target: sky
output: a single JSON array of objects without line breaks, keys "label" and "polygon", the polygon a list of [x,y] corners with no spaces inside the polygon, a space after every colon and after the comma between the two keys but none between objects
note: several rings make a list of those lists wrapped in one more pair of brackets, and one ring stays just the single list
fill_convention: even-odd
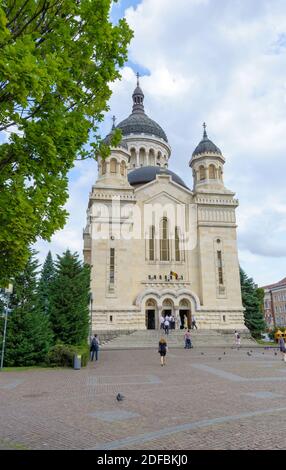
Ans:
[{"label": "sky", "polygon": [[[138,70],[141,76],[140,83],[145,95],[145,112],[160,124],[166,133],[172,149],[169,168],[182,177],[188,186],[192,188],[192,175],[188,164],[194,149],[202,137],[202,122],[207,122],[208,136],[222,151],[225,158],[224,179],[226,187],[234,191],[240,203],[237,213],[239,258],[241,266],[260,286],[278,281],[286,276],[286,23],[286,0],[144,0],[122,0],[112,6],[111,19],[115,23],[124,16],[135,34],[129,49],[129,59],[122,70],[122,80],[111,85],[113,91],[105,121],[100,127],[103,135],[109,132],[112,124],[111,118],[114,113],[118,122],[130,115],[132,104],[132,93],[136,83],[135,74]],[[76,162],[75,168],[70,172],[69,184],[70,196],[67,206],[70,216],[64,229],[55,233],[50,243],[39,240],[36,245],[41,262],[50,248],[53,255],[60,254],[67,248],[82,254],[82,233],[85,223],[89,192],[97,177],[97,166],[94,161]]]}]

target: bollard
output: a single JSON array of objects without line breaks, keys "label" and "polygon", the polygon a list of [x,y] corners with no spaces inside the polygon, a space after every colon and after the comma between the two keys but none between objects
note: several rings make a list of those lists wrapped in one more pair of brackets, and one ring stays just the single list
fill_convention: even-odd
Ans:
[{"label": "bollard", "polygon": [[80,370],[81,368],[81,355],[75,354],[74,357],[74,370]]}]

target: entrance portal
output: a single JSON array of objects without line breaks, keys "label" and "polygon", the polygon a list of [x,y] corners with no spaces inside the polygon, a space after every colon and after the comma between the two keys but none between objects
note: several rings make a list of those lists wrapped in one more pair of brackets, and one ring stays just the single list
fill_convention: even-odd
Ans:
[{"label": "entrance portal", "polygon": [[180,329],[184,329],[185,328],[190,329],[191,327],[191,314],[190,310],[185,310],[187,309],[181,310],[180,308],[179,312],[181,323]]},{"label": "entrance portal", "polygon": [[146,310],[146,323],[147,329],[155,329],[155,310]]},{"label": "entrance portal", "polygon": [[169,318],[172,314],[172,310],[166,309],[164,309],[162,313],[163,318],[164,317],[169,316]]}]

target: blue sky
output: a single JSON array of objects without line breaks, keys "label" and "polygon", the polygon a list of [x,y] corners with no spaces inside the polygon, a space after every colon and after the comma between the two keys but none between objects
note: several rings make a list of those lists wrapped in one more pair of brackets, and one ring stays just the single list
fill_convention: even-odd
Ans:
[{"label": "blue sky", "polygon": [[[138,71],[142,76],[140,82],[145,94],[145,109],[148,115],[159,123],[166,133],[173,152],[168,167],[178,173],[191,188],[192,179],[188,164],[190,157],[202,134],[202,123],[206,121],[209,136],[224,153],[226,160],[224,175],[226,186],[235,192],[240,202],[237,212],[239,257],[242,267],[261,285],[275,282],[286,276],[286,187],[285,183],[286,167],[286,9],[285,0],[144,0],[138,1],[123,0],[112,6],[111,19],[115,22],[124,15],[135,33],[129,51],[129,60],[122,72],[122,80],[112,85],[113,93],[110,102],[110,109],[101,128],[103,135],[109,131],[112,123],[111,118],[114,113],[118,122],[128,116],[131,110],[131,96],[136,83],[134,71]],[[50,247],[53,254],[60,253],[67,247],[82,252],[82,232],[85,222],[89,191],[96,180],[97,170],[95,161],[77,163],[70,175],[70,198],[67,206],[70,216],[65,229],[56,233],[50,244],[39,240],[36,246],[42,260]]]}]

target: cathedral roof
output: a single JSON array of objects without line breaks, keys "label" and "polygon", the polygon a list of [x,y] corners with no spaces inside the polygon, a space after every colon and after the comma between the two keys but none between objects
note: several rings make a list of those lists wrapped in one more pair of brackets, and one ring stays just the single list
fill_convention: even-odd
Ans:
[{"label": "cathedral roof", "polygon": [[222,155],[222,153],[220,149],[208,138],[206,131],[206,126],[204,122],[204,129],[203,138],[195,149],[192,155],[194,156],[197,155],[207,153],[212,153]]},{"label": "cathedral roof", "polygon": [[151,181],[155,180],[157,175],[170,175],[173,181],[182,186],[189,189],[182,179],[175,173],[168,169],[157,166],[147,166],[138,168],[128,173],[128,180],[131,185],[145,184]]},{"label": "cathedral roof", "polygon": [[134,91],[132,97],[133,101],[133,105],[132,112],[129,117],[120,122],[117,126],[117,128],[120,128],[124,137],[131,134],[140,134],[142,133],[156,136],[168,142],[167,136],[161,126],[153,120],[146,115],[144,109],[144,95],[142,90],[139,85],[139,76],[137,73],[137,86]]},{"label": "cathedral roof", "polygon": [[158,123],[151,119],[144,113],[135,112],[137,113],[132,113],[129,117],[119,123],[117,127],[121,129],[123,137],[131,134],[139,134],[143,133],[156,136],[168,142],[167,136],[164,131]]},{"label": "cathedral roof", "polygon": [[[114,124],[115,120],[115,116],[113,116],[113,124],[112,128],[110,132],[103,140],[104,144],[109,145],[112,137],[114,129],[115,131],[115,126]],[[128,149],[127,143],[122,140],[121,141],[118,145],[118,147],[121,147],[125,149],[125,150],[129,150]]]}]

